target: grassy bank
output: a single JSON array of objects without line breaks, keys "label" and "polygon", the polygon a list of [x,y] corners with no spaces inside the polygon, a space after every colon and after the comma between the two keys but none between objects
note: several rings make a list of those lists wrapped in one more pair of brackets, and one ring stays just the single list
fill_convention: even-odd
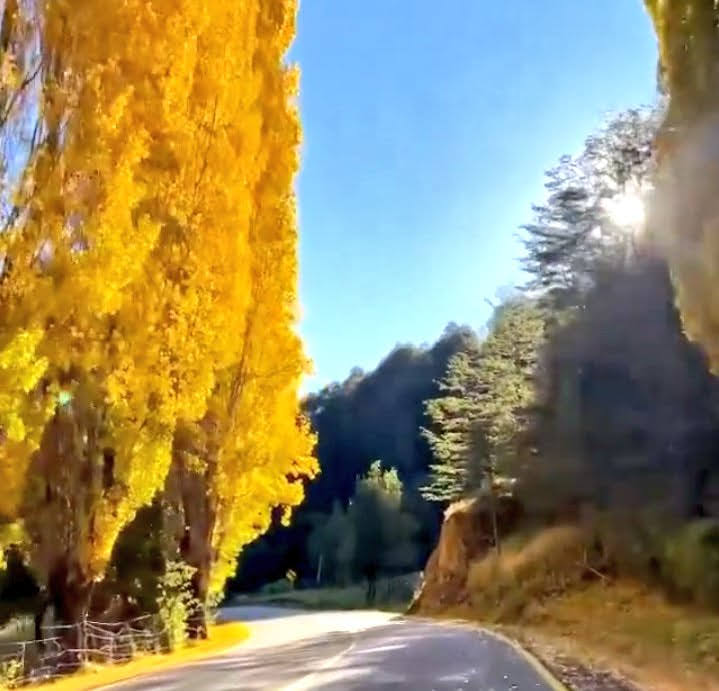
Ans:
[{"label": "grassy bank", "polygon": [[641,688],[663,691],[683,691],[687,689],[702,689],[708,691],[719,689],[719,617],[669,603],[660,594],[636,583],[623,582],[605,586],[595,584],[581,590],[544,602],[514,624],[501,625],[499,629],[519,640],[549,664],[561,667],[568,661],[578,661],[594,669],[615,670]]},{"label": "grassy bank", "polygon": [[566,526],[544,531],[517,547],[508,546],[499,558],[491,554],[470,567],[467,585],[468,602],[452,613],[496,627],[524,643],[551,667],[561,667],[568,661],[578,661],[593,669],[616,670],[641,688],[675,691],[690,689],[719,690],[719,616],[705,608],[670,602],[659,588],[624,577],[608,577],[593,567],[588,559],[586,543],[578,529]]}]

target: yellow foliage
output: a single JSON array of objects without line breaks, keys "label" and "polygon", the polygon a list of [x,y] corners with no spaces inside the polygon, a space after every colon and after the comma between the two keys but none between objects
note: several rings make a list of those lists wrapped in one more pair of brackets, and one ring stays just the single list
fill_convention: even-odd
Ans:
[{"label": "yellow foliage", "polygon": [[25,539],[22,526],[18,523],[0,523],[0,569],[6,568],[7,548],[13,545],[19,545],[23,543]]},{"label": "yellow foliage", "polygon": [[[302,501],[304,494],[303,479],[312,477],[319,469],[313,454],[315,439],[306,421],[299,416],[298,385],[309,366],[295,331],[297,308],[297,228],[292,183],[298,166],[297,149],[300,139],[300,126],[293,99],[297,89],[297,70],[289,68],[268,72],[259,94],[263,120],[272,125],[275,134],[263,149],[264,167],[255,191],[257,209],[252,232],[252,297],[236,364],[225,372],[212,402],[224,420],[219,446],[218,466],[209,489],[217,502],[211,541],[215,557],[210,580],[210,591],[218,592],[233,572],[238,551],[269,527],[273,507],[282,506],[288,521],[291,508]],[[266,12],[257,27],[261,37],[257,57],[261,64],[278,64],[294,31],[295,3],[287,2],[282,13]]]},{"label": "yellow foliage", "polygon": [[[201,432],[196,429],[194,445],[184,439],[179,473],[190,474],[197,494],[186,513],[207,510],[198,523],[209,522],[209,532],[189,530],[191,544],[185,558],[200,571],[209,568],[207,587],[210,594],[219,592],[234,571],[238,551],[269,527],[274,507],[283,507],[285,520],[289,519],[291,508],[303,501],[305,481],[319,470],[313,452],[315,440],[306,422],[301,419],[298,402],[298,384],[309,365],[295,331],[297,311],[297,227],[292,183],[298,166],[299,120],[293,100],[297,91],[298,75],[296,69],[282,66],[282,58],[294,33],[295,2],[263,3],[256,27],[258,39],[253,60],[264,69],[257,93],[257,127],[273,133],[263,141],[255,165],[256,178],[253,189],[254,207],[250,231],[248,264],[251,284],[247,312],[228,314],[228,330],[233,334],[235,351],[228,367],[219,361],[216,371],[216,385]],[[188,447],[202,446],[203,462],[199,464]]]},{"label": "yellow foliage", "polygon": [[37,355],[36,349],[43,336],[41,329],[20,330],[11,335],[10,340],[0,352],[0,425],[3,435],[3,442],[0,448],[0,484],[3,488],[0,498],[0,517],[15,517],[20,499],[25,489],[25,481],[31,454],[37,446],[44,425],[52,413],[52,406],[48,405],[47,398],[35,394],[34,390],[48,366],[48,359]]},{"label": "yellow foliage", "polygon": [[[297,235],[292,184],[298,165],[299,123],[294,103],[298,75],[282,61],[294,33],[294,0],[255,0],[239,3],[187,0],[53,0],[38,7],[33,29],[45,58],[37,77],[43,87],[16,121],[38,114],[37,139],[10,195],[19,210],[3,235],[0,292],[0,422],[4,437],[0,446],[0,480],[8,490],[0,499],[0,513],[11,519],[28,516],[42,556],[34,561],[47,570],[54,554],[67,551],[80,580],[100,579],[119,531],[162,487],[170,466],[176,426],[215,417],[219,424],[211,442],[218,458],[210,488],[217,498],[217,518],[212,540],[218,555],[216,583],[222,582],[238,549],[268,525],[272,506],[298,504],[303,486],[290,480],[315,473],[312,436],[298,420],[297,385],[307,364],[296,332]],[[46,519],[60,505],[69,507],[56,526]],[[63,438],[51,443],[50,432]]]},{"label": "yellow foliage", "polygon": [[705,0],[645,0],[654,23],[658,39],[663,82],[670,99],[665,125],[659,136],[658,146],[661,163],[650,221],[650,229],[660,244],[669,261],[683,323],[688,336],[703,346],[715,371],[719,369],[719,303],[714,296],[719,270],[719,206],[715,189],[719,171],[713,152],[719,133],[719,84],[716,67],[719,56],[719,42],[716,37],[719,8]]},{"label": "yellow foliage", "polygon": [[671,97],[670,118],[677,123],[690,121],[707,114],[719,105],[719,96],[716,92],[713,74],[719,51],[715,36],[715,28],[719,10],[713,3],[702,0],[644,0],[656,30],[664,84]]}]

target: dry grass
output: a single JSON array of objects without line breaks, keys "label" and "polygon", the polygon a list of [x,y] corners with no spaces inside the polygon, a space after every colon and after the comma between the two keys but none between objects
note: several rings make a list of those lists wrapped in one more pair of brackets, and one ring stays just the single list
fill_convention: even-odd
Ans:
[{"label": "dry grass", "polygon": [[89,666],[81,672],[70,677],[53,682],[31,687],[38,691],[85,691],[127,680],[139,676],[164,670],[218,654],[243,642],[249,635],[249,628],[239,621],[211,626],[209,640],[191,643],[179,650],[165,655],[149,655],[140,657],[128,663],[115,666]]},{"label": "dry grass", "polygon": [[499,622],[515,620],[523,614],[526,608],[545,598],[554,596],[581,582],[587,572],[586,560],[585,535],[580,529],[572,526],[557,526],[543,531],[525,543],[515,547],[506,544],[500,556],[491,554],[470,566],[467,583],[473,610],[482,613],[484,619]]},{"label": "dry grass", "polygon": [[505,550],[500,557],[490,556],[471,566],[468,578],[470,602],[463,614],[484,622],[504,625],[509,634],[546,645],[555,652],[610,669],[616,669],[645,688],[669,691],[696,689],[719,690],[719,616],[697,608],[672,604],[657,590],[633,581],[588,580],[586,540],[582,530],[568,525],[543,531],[525,543]]},{"label": "dry grass", "polygon": [[544,602],[526,611],[520,622],[523,630],[541,640],[548,641],[565,654],[605,667],[618,669],[645,688],[673,691],[693,689],[719,689],[719,616],[668,603],[661,594],[637,583],[617,582],[608,586],[593,584]]}]

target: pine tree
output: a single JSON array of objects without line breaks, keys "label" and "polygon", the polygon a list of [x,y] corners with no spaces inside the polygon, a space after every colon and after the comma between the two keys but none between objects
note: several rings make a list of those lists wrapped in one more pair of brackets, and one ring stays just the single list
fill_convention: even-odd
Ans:
[{"label": "pine tree", "polygon": [[427,402],[427,413],[434,426],[425,432],[437,462],[433,465],[429,484],[423,490],[424,496],[433,501],[452,501],[478,492],[484,488],[492,495],[513,476],[519,451],[519,437],[528,427],[528,410],[534,401],[535,380],[546,324],[544,312],[533,303],[521,298],[514,298],[499,307],[496,311],[486,340],[472,349],[456,355],[450,362],[447,375],[439,386],[444,395]]},{"label": "pine tree", "polygon": [[528,426],[528,412],[535,399],[535,379],[540,361],[541,349],[545,338],[546,316],[541,308],[526,299],[520,298],[511,300],[498,308],[495,313],[490,333],[482,346],[478,367],[483,385],[478,397],[476,422],[481,431],[480,443],[485,455],[485,468],[493,477],[511,475],[516,454],[518,435]]},{"label": "pine tree", "polygon": [[563,156],[558,165],[545,173],[547,197],[543,203],[533,206],[534,219],[523,227],[523,238],[527,253],[523,263],[531,276],[530,289],[541,291],[559,307],[579,304],[603,272],[622,265],[627,255],[627,244],[633,240],[627,230],[614,226],[609,211],[613,201],[625,194],[641,194],[646,192],[655,170],[654,141],[661,121],[662,111],[658,109],[627,110],[612,118],[601,130],[587,138],[582,153],[575,157]]},{"label": "pine tree", "polygon": [[481,475],[481,462],[475,455],[476,424],[479,414],[479,398],[483,386],[480,369],[481,346],[476,342],[469,345],[465,351],[456,354],[449,361],[446,375],[439,383],[439,397],[427,401],[425,405],[426,414],[432,425],[421,432],[428,442],[435,462],[430,465],[429,482],[421,491],[426,500],[440,502],[452,502],[466,495],[478,482]]}]

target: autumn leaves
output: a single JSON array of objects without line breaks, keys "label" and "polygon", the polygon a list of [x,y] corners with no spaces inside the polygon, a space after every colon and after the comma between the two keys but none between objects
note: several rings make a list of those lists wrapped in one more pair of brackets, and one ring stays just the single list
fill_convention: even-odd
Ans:
[{"label": "autumn leaves", "polygon": [[[9,33],[5,59],[36,81],[36,98],[19,99],[0,135],[22,149],[28,162],[18,171],[6,155],[4,201],[18,210],[6,216],[0,296],[0,426],[1,521],[25,527],[25,548],[39,580],[49,584],[60,569],[77,584],[101,579],[120,530],[159,492],[180,511],[188,538],[177,542],[184,558],[198,570],[197,594],[205,598],[222,587],[239,549],[268,525],[272,507],[296,505],[303,497],[301,478],[314,474],[313,438],[299,416],[296,390],[307,363],[295,330],[297,266],[293,185],[300,128],[293,99],[297,81],[282,61],[294,31],[295,3],[271,0],[238,3],[161,0],[86,1],[18,4],[15,15],[3,18],[3,33]],[[34,137],[14,136],[30,119]],[[15,79],[5,90],[20,89],[25,80]]]}]

